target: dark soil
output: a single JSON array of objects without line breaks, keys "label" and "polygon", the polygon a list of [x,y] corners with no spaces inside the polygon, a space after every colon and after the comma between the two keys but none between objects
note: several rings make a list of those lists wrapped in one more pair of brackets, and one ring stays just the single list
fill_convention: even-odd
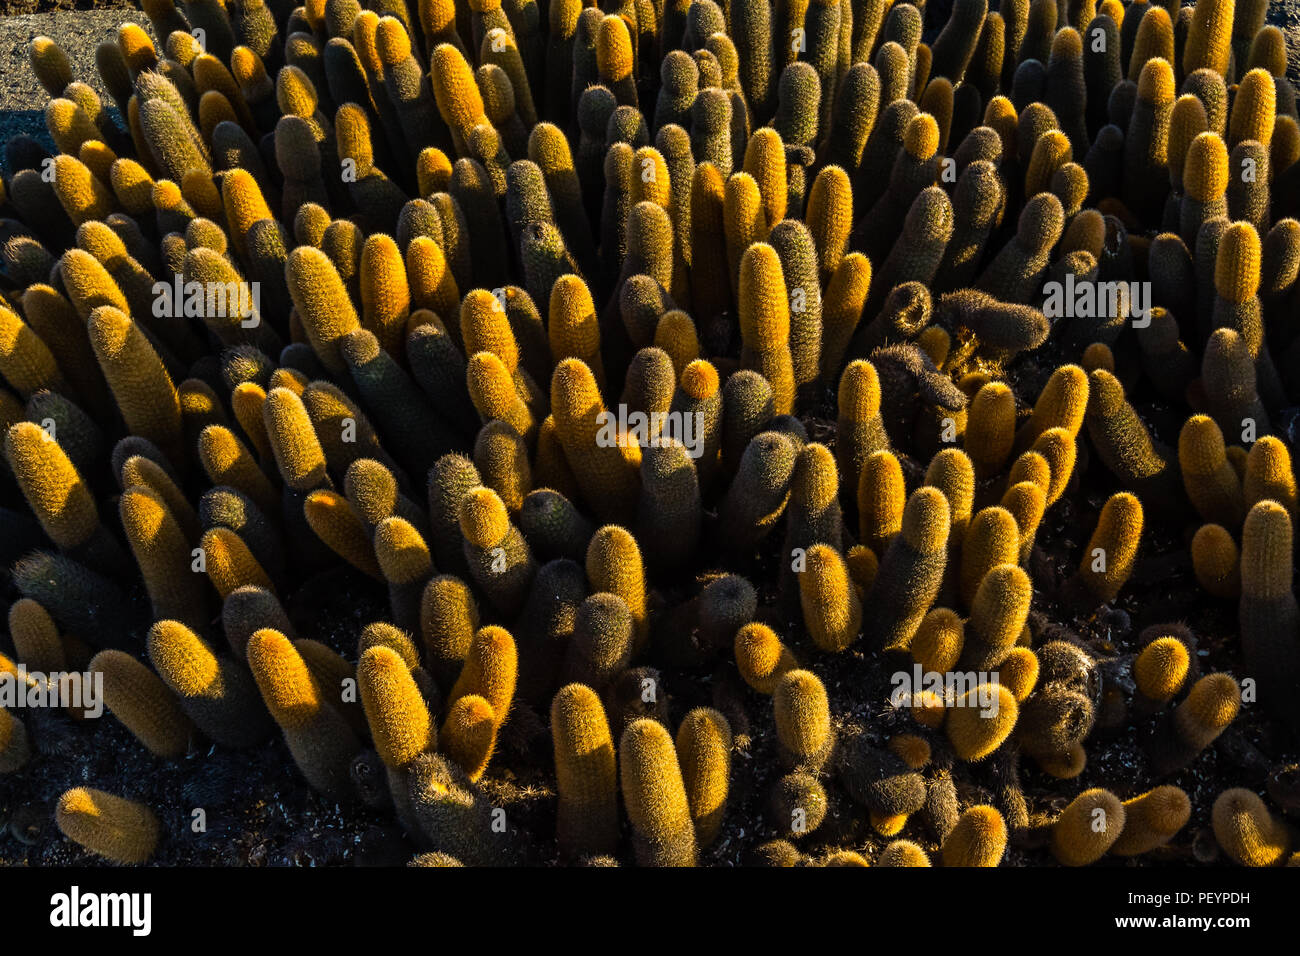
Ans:
[{"label": "dark soil", "polygon": [[138,10],[137,6],[128,0],[0,0],[0,16],[10,16],[39,13],[57,10],[90,10],[113,9]]}]

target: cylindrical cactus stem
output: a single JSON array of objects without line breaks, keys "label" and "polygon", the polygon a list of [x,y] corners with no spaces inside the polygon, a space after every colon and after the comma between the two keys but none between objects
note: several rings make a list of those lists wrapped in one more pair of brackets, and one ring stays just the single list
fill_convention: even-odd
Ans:
[{"label": "cylindrical cactus stem", "polygon": [[1269,194],[1268,183],[1272,175],[1269,163],[1269,151],[1265,145],[1255,140],[1243,140],[1230,150],[1228,166],[1230,172],[1226,193],[1228,214],[1231,219],[1250,223],[1261,234],[1266,233],[1271,225],[1269,209]]},{"label": "cylindrical cactus stem", "polygon": [[1090,864],[1101,858],[1119,840],[1126,825],[1125,805],[1111,791],[1097,788],[1083,792],[1066,807],[1051,828],[1051,848],[1058,861],[1067,866],[1082,866]]},{"label": "cylindrical cactus stem", "polygon": [[464,540],[464,556],[474,579],[501,613],[512,618],[524,604],[536,567],[531,551],[519,530],[510,520],[509,513],[499,496],[489,488],[481,487],[468,492],[462,499],[459,508],[460,531]]},{"label": "cylindrical cactus stem", "polygon": [[699,539],[702,519],[699,481],[692,453],[702,449],[702,436],[697,436],[690,450],[679,440],[663,437],[642,450],[641,493],[638,509],[637,532],[648,563],[661,572],[670,572],[685,565],[693,554]]},{"label": "cylindrical cactus stem", "polygon": [[1089,376],[1089,390],[1085,420],[1089,436],[1102,462],[1127,487],[1160,511],[1176,513],[1181,506],[1181,488],[1173,450],[1154,440],[1125,396],[1123,387],[1113,374],[1103,369],[1094,369]]},{"label": "cylindrical cactus stem", "polygon": [[207,622],[207,594],[203,579],[192,567],[191,543],[161,496],[152,489],[136,485],[127,488],[119,501],[120,516],[130,546],[142,573],[156,619],[173,619],[193,627],[203,627]]},{"label": "cylindrical cactus stem", "polygon": [[631,822],[638,863],[648,866],[693,866],[697,862],[698,846],[687,792],[673,739],[659,721],[641,717],[625,728],[619,745],[621,789]]},{"label": "cylindrical cactus stem", "polygon": [[246,670],[226,658],[217,656],[190,628],[175,620],[160,620],[151,629],[146,640],[150,659],[163,681],[176,696],[183,711],[213,740],[225,746],[239,748],[254,745],[265,738],[271,726],[255,684]]},{"label": "cylindrical cactus stem", "polygon": [[1211,819],[1216,842],[1232,860],[1240,865],[1260,867],[1276,866],[1286,859],[1292,844],[1292,839],[1282,818],[1272,813],[1268,806],[1253,792],[1244,788],[1231,788],[1219,794],[1213,805]]},{"label": "cylindrical cactus stem", "polygon": [[144,863],[153,856],[163,832],[162,826],[155,814],[144,804],[93,788],[77,787],[66,791],[59,798],[55,813],[56,823],[65,836],[95,854],[115,863],[126,865]]},{"label": "cylindrical cactus stem", "polygon": [[996,671],[1018,641],[1027,621],[1033,588],[1028,575],[1017,565],[1003,564],[995,567],[984,576],[971,607],[971,615],[966,627],[961,662],[965,669],[979,671]]},{"label": "cylindrical cactus stem", "polygon": [[1189,246],[1195,245],[1200,228],[1207,221],[1226,217],[1228,213],[1226,195],[1230,174],[1228,151],[1223,140],[1215,132],[1207,131],[1197,135],[1187,147],[1180,178],[1183,190],[1179,214],[1179,233]]},{"label": "cylindrical cactus stem", "polygon": [[698,844],[705,847],[715,841],[721,828],[726,807],[730,778],[730,753],[733,741],[730,725],[721,712],[701,706],[687,713],[679,727],[675,744]]},{"label": "cylindrical cactus stem", "polygon": [[591,688],[581,684],[567,684],[556,694],[551,706],[551,725],[557,781],[557,839],[562,854],[573,859],[611,853],[616,849],[618,838],[617,791],[614,747],[606,714],[599,697]]},{"label": "cylindrical cactus stem", "polygon": [[418,627],[419,610],[425,585],[434,571],[428,548],[422,535],[410,522],[401,517],[394,516],[383,519],[375,528],[373,540],[376,563],[388,585],[394,621],[402,628],[413,631]]},{"label": "cylindrical cactus stem", "polygon": [[890,451],[878,451],[869,456],[863,466],[858,486],[857,495],[860,540],[879,555],[884,554],[888,546],[901,528],[906,496],[903,473],[897,458]]},{"label": "cylindrical cactus stem", "polygon": [[925,616],[912,641],[910,651],[915,661],[926,671],[945,673],[955,668],[962,652],[964,641],[964,623],[955,611],[945,608],[934,608]]},{"label": "cylindrical cactus stem", "polygon": [[1125,822],[1119,837],[1111,846],[1109,852],[1115,855],[1128,857],[1141,855],[1166,844],[1189,820],[1192,808],[1187,793],[1177,786],[1163,785],[1123,802]]},{"label": "cylindrical cactus stem", "polygon": [[9,631],[18,659],[32,671],[48,673],[66,670],[67,658],[57,626],[46,610],[40,603],[28,598],[21,598],[10,607],[8,617]]},{"label": "cylindrical cactus stem", "polygon": [[104,704],[150,752],[157,756],[172,759],[183,756],[188,750],[193,724],[181,709],[174,695],[155,673],[131,655],[115,650],[105,650],[95,655],[87,666],[90,672],[102,674]]},{"label": "cylindrical cactus stem", "polygon": [[976,48],[987,12],[987,0],[965,0],[955,4],[947,22],[932,45],[931,75],[947,77],[954,85],[962,80]]},{"label": "cylindrical cactus stem", "polygon": [[1156,729],[1148,744],[1152,774],[1161,777],[1190,765],[1198,755],[1211,745],[1236,717],[1241,708],[1241,689],[1231,675],[1216,673],[1204,676],[1193,685],[1186,698]]},{"label": "cylindrical cactus stem", "polygon": [[333,798],[341,799],[351,791],[349,769],[353,758],[363,747],[331,696],[339,690],[320,685],[310,671],[301,653],[285,635],[268,628],[254,632],[247,646],[248,663],[270,713],[280,727],[296,764],[313,788]]},{"label": "cylindrical cactus stem", "polygon": [[538,488],[529,493],[524,499],[518,518],[520,528],[535,555],[541,560],[564,559],[583,560],[595,528],[565,495],[551,488]]},{"label": "cylindrical cactus stem", "polygon": [[420,753],[433,750],[438,742],[429,711],[412,671],[410,663],[389,646],[372,644],[363,649],[357,668],[357,682],[370,731],[381,760],[392,770],[404,769]]},{"label": "cylindrical cactus stem", "polygon": [[889,441],[881,416],[881,388],[876,368],[866,359],[856,359],[847,366],[838,384],[838,397],[837,458],[843,487],[857,489],[863,465],[873,452],[889,449]]},{"label": "cylindrical cactus stem", "polygon": [[1015,436],[1015,398],[1010,388],[1003,382],[988,382],[977,392],[967,412],[967,424],[964,442],[965,450],[972,461],[977,479],[988,478],[1002,471],[1013,448]]},{"label": "cylindrical cactus stem", "polygon": [[749,622],[736,631],[734,641],[734,652],[737,668],[747,684],[760,693],[771,695],[785,673],[798,667],[795,657],[770,628],[757,622]]},{"label": "cylindrical cactus stem", "polygon": [[1282,440],[1275,436],[1268,435],[1260,438],[1252,445],[1246,461],[1243,489],[1247,505],[1252,506],[1262,500],[1270,499],[1282,505],[1290,515],[1296,515],[1297,495],[1296,483],[1290,454]]},{"label": "cylindrical cactus stem", "polygon": [[1079,565],[1077,579],[1097,601],[1107,602],[1114,600],[1132,572],[1134,566],[1143,527],[1143,508],[1138,498],[1126,492],[1121,492],[1112,496],[1103,507],[1096,526]]},{"label": "cylindrical cactus stem", "polygon": [[[816,245],[811,232],[798,220],[786,220],[776,224],[767,239],[780,260],[789,306],[789,344],[797,406],[811,401],[819,375],[823,330],[822,320],[823,300]],[[747,293],[742,289],[741,301],[745,302]]]},{"label": "cylindrical cactus stem", "polygon": [[995,164],[986,160],[978,160],[971,163],[961,172],[953,198],[953,230],[944,252],[944,256],[934,280],[936,289],[943,291],[966,287],[973,281],[988,238],[1003,210],[1004,192]]},{"label": "cylindrical cactus stem", "polygon": [[635,632],[635,646],[638,651],[644,647],[649,635],[645,579],[642,558],[636,539],[626,529],[616,525],[607,525],[597,530],[588,547],[585,564],[588,580],[594,590],[612,593],[623,599],[631,613]]},{"label": "cylindrical cactus stem", "polygon": [[1247,664],[1259,687],[1259,699],[1267,711],[1294,728],[1300,725],[1300,709],[1285,689],[1300,673],[1300,614],[1290,583],[1292,566],[1292,520],[1286,509],[1276,501],[1265,499],[1254,504],[1247,515],[1242,536],[1241,559],[1241,597],[1239,616],[1242,644]]},{"label": "cylindrical cactus stem", "polygon": [[105,305],[90,312],[88,325],[91,344],[109,387],[131,433],[153,441],[178,468],[189,461],[183,447],[183,431],[179,398],[166,367],[142,330],[120,309]]},{"label": "cylindrical cactus stem", "polygon": [[946,735],[957,757],[966,761],[975,762],[983,760],[998,749],[1014,729],[1019,715],[1019,708],[1013,692],[1001,683],[981,679],[977,685],[958,698],[948,709],[945,725]]},{"label": "cylindrical cactus stem", "polygon": [[836,549],[826,544],[815,544],[807,550],[805,569],[799,575],[799,587],[804,620],[814,643],[824,651],[835,652],[845,650],[858,636],[862,624],[863,609],[843,559]]},{"label": "cylindrical cactus stem", "polygon": [[30,745],[25,725],[7,710],[0,710],[0,774],[12,773],[21,769],[30,757]]},{"label": "cylindrical cactus stem", "polygon": [[1016,234],[990,263],[978,280],[977,288],[1004,301],[1025,304],[1036,296],[1047,268],[1050,252],[1064,229],[1064,212],[1059,199],[1051,193],[1039,193],[1027,202],[1019,218]]},{"label": "cylindrical cactus stem", "polygon": [[765,243],[755,243],[745,251],[740,264],[740,322],[743,344],[742,363],[763,375],[773,387],[774,409],[775,414],[789,414],[793,409],[795,385],[790,344],[790,321],[789,304],[780,260],[775,249]]},{"label": "cylindrical cactus stem", "polygon": [[551,405],[565,458],[572,469],[588,505],[602,518],[618,519],[634,512],[638,485],[636,474],[620,447],[622,437],[614,434],[613,417],[605,408],[595,379],[589,367],[579,359],[570,358],[558,362],[552,379]]},{"label": "cylindrical cactus stem", "polygon": [[956,824],[947,834],[942,843],[942,862],[944,867],[998,867],[1005,852],[1008,834],[1005,822],[1000,812],[992,806],[978,805],[969,808],[957,818]]},{"label": "cylindrical cactus stem", "polygon": [[223,602],[221,618],[222,629],[235,656],[242,662],[246,660],[246,646],[253,633],[264,628],[275,630],[292,637],[294,633],[293,627],[277,597],[270,591],[250,585],[239,588],[229,594]]},{"label": "cylindrical cactus stem", "polygon": [[913,492],[904,508],[900,530],[881,557],[879,569],[865,603],[873,612],[864,619],[864,634],[870,646],[876,648],[906,649],[942,585],[947,559],[947,548],[951,522],[949,504],[943,493],[934,487],[922,487]]},{"label": "cylindrical cactus stem", "polygon": [[1198,529],[1191,543],[1191,555],[1194,573],[1200,586],[1214,597],[1227,600],[1235,600],[1241,595],[1240,557],[1236,542],[1226,528],[1217,524],[1207,524]]},{"label": "cylindrical cactus stem", "polygon": [[736,554],[744,554],[766,536],[779,522],[787,502],[796,459],[796,448],[788,437],[777,431],[760,432],[749,442],[740,460],[736,476],[721,503],[718,516],[719,526],[723,530],[726,548]]},{"label": "cylindrical cactus stem", "polygon": [[4,443],[5,459],[29,507],[50,540],[74,556],[106,571],[117,571],[126,557],[101,523],[92,493],[60,444],[41,425],[23,421],[11,425],[6,432]]},{"label": "cylindrical cactus stem", "polygon": [[615,594],[600,592],[587,597],[579,607],[575,616],[572,635],[563,669],[565,680],[588,685],[599,691],[607,690],[614,679],[626,669],[631,659],[634,638],[632,616],[625,601]]},{"label": "cylindrical cactus stem", "polygon": [[1235,4],[1224,0],[1210,0],[1196,6],[1183,51],[1182,66],[1185,75],[1204,68],[1226,76],[1228,71],[1232,50],[1233,21]]},{"label": "cylindrical cactus stem", "polygon": [[826,763],[834,749],[836,737],[830,716],[828,699],[824,685],[810,670],[789,670],[778,681],[773,696],[775,720],[782,762],[788,767],[812,774],[817,773]]},{"label": "cylindrical cactus stem", "polygon": [[1207,521],[1230,527],[1237,527],[1245,515],[1245,503],[1241,489],[1241,482],[1226,456],[1226,449],[1222,433],[1212,418],[1204,415],[1196,415],[1189,418],[1180,432],[1179,445],[1180,471],[1188,497],[1199,514]]},{"label": "cylindrical cactus stem", "polygon": [[1014,516],[1006,509],[999,506],[992,506],[980,510],[974,517],[962,541],[962,561],[959,580],[961,601],[967,607],[973,606],[979,589],[986,575],[999,565],[1017,563],[1019,552],[1019,529]]}]

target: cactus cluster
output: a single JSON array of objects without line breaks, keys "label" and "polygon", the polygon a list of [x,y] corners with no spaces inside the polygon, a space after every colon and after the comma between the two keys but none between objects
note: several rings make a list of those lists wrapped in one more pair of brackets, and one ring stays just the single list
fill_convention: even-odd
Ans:
[{"label": "cactus cluster", "polygon": [[[56,41],[37,36],[26,53],[47,98],[43,133],[5,142],[0,195],[0,533],[7,635],[0,638],[0,675],[47,697],[81,671],[103,681],[104,725],[70,702],[38,717],[0,707],[0,803],[46,804],[71,843],[115,863],[194,860],[162,782],[205,794],[227,757],[280,759],[274,783],[341,806],[347,827],[385,817],[385,852],[411,864],[989,866],[1203,855],[1206,826],[1230,861],[1275,866],[1292,851],[1286,813],[1251,790],[1300,734],[1300,620],[1292,552],[1299,499],[1293,457],[1300,389],[1300,131],[1283,36],[1257,3],[951,3],[819,0],[585,4],[574,0],[283,3],[144,0],[144,15],[98,47],[96,75],[79,75]],[[131,786],[93,789],[105,747],[130,748]]]}]

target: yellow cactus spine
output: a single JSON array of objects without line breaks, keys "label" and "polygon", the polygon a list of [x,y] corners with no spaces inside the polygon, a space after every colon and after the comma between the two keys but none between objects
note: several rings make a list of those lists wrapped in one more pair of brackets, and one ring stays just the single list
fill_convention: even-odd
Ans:
[{"label": "yellow cactus spine", "polygon": [[1096,788],[1082,793],[1067,806],[1053,825],[1051,832],[1051,848],[1058,861],[1067,866],[1083,866],[1091,864],[1105,855],[1120,838],[1126,823],[1125,805],[1112,793],[1104,789]]},{"label": "yellow cactus spine", "polygon": [[146,862],[153,856],[162,834],[162,826],[153,812],[144,804],[92,788],[77,787],[64,792],[58,800],[55,815],[57,825],[64,835],[93,853],[115,863],[124,864],[138,864]]},{"label": "yellow cactus spine", "polygon": [[1214,835],[1220,847],[1234,862],[1244,866],[1263,867],[1280,865],[1286,858],[1292,842],[1285,823],[1270,811],[1267,805],[1254,793],[1243,788],[1231,788],[1220,794],[1213,805],[1211,818]]},{"label": "yellow cactus spine", "polygon": [[132,485],[126,489],[118,502],[123,529],[144,579],[156,619],[174,619],[195,627],[202,627],[207,622],[206,593],[201,575],[193,571],[190,542],[162,497],[151,489]]},{"label": "yellow cactus spine", "polygon": [[757,241],[746,249],[740,261],[739,302],[739,319],[743,344],[742,364],[757,371],[771,384],[773,391],[773,406],[775,414],[788,414],[793,410],[794,400],[793,361],[789,345],[790,320],[788,299],[780,261],[773,247]]},{"label": "yellow cactus spine", "polygon": [[1032,585],[1027,574],[1015,564],[1000,564],[991,569],[982,579],[971,606],[971,615],[965,632],[962,659],[972,670],[995,671],[1015,645],[1027,621],[1032,593]]},{"label": "yellow cactus spine", "polygon": [[698,858],[698,846],[684,779],[673,739],[663,725],[653,719],[641,718],[630,723],[624,731],[619,745],[621,790],[633,830],[634,842],[638,863],[644,866],[695,866]]},{"label": "yellow cactus spine", "polygon": [[479,694],[467,694],[458,698],[450,707],[441,732],[442,747],[445,753],[461,767],[470,783],[474,783],[481,779],[494,753],[499,722],[491,704]]},{"label": "yellow cactus spine", "polygon": [[749,622],[736,631],[734,641],[734,652],[737,668],[747,684],[760,693],[769,695],[773,694],[781,678],[789,671],[797,668],[798,664],[794,656],[769,626],[756,622]]},{"label": "yellow cactus spine", "polygon": [[598,517],[615,520],[633,513],[638,494],[637,473],[618,446],[622,436],[604,434],[613,430],[593,373],[581,360],[570,358],[556,364],[551,387],[551,406],[564,455],[577,480],[585,500]]},{"label": "yellow cactus spine", "polygon": [[987,478],[1000,472],[1011,452],[1015,437],[1015,398],[1009,387],[1002,382],[990,382],[982,387],[975,396],[967,412],[967,424],[964,446],[973,463],[977,479]]},{"label": "yellow cactus spine", "polygon": [[1144,854],[1164,845],[1187,824],[1191,814],[1191,803],[1186,792],[1175,786],[1163,785],[1123,802],[1125,817],[1123,828],[1118,838],[1110,848],[1111,854],[1129,857]]},{"label": "yellow cactus spine", "polygon": [[507,718],[514,697],[518,673],[518,653],[514,639],[508,631],[498,626],[489,625],[482,628],[476,633],[469,647],[462,670],[448,696],[448,705],[453,704],[461,697],[472,694],[482,697],[491,706],[498,728]]},{"label": "yellow cactus spine", "polygon": [[1155,639],[1142,650],[1134,662],[1134,676],[1138,691],[1152,702],[1165,703],[1172,699],[1184,685],[1188,674],[1190,661],[1186,645],[1176,637],[1166,636]]},{"label": "yellow cactus spine", "polygon": [[1235,528],[1243,518],[1245,509],[1240,480],[1226,458],[1226,449],[1221,431],[1213,419],[1205,415],[1193,415],[1184,425],[1179,438],[1178,454],[1183,483],[1189,498],[1199,514],[1207,521]]},{"label": "yellow cactus spine", "polygon": [[773,697],[776,727],[782,760],[786,765],[815,774],[828,760],[835,744],[835,734],[832,726],[827,695],[824,685],[810,670],[790,670],[778,681]]},{"label": "yellow cactus spine", "polygon": [[108,305],[93,309],[89,316],[88,328],[91,344],[100,367],[131,433],[147,439],[157,445],[178,468],[189,460],[184,448],[183,428],[179,397],[163,362],[142,331],[125,312]]},{"label": "yellow cactus spine", "polygon": [[281,632],[263,628],[253,634],[247,645],[247,660],[267,708],[282,731],[296,764],[310,785],[329,797],[342,800],[351,790],[349,770],[353,758],[363,747],[330,695],[340,694],[342,689],[319,684],[299,649]]},{"label": "yellow cactus spine", "polygon": [[1001,813],[995,807],[984,805],[969,807],[957,820],[956,824],[942,842],[942,862],[944,867],[997,867],[1006,851],[1007,837],[1007,827]]},{"label": "yellow cactus spine", "polygon": [[1019,709],[1015,697],[1009,689],[1001,684],[982,681],[956,700],[948,712],[945,728],[948,739],[958,757],[963,760],[977,762],[992,754],[1006,739],[1014,728],[1018,718]]},{"label": "yellow cactus spine", "polygon": [[632,615],[637,649],[643,647],[648,637],[647,599],[644,569],[639,547],[633,535],[624,528],[616,525],[607,525],[597,530],[588,546],[586,557],[586,571],[589,582],[594,591],[612,593],[623,599]]},{"label": "yellow cactus spine", "polygon": [[726,718],[717,710],[701,707],[690,711],[683,719],[676,736],[676,747],[698,845],[705,848],[715,841],[720,831],[726,807],[730,778],[730,754],[732,746],[732,731]]},{"label": "yellow cactus spine", "polygon": [[148,632],[146,644],[150,660],[165,684],[176,696],[182,709],[210,738],[228,747],[237,748],[253,745],[264,739],[271,726],[255,685],[247,671],[226,658],[218,657],[194,631],[179,621],[159,620]]},{"label": "yellow cactus spine", "polygon": [[804,620],[814,644],[826,652],[838,652],[847,649],[857,638],[861,628],[863,609],[843,558],[835,548],[825,544],[815,544],[806,552],[806,566],[799,576],[799,588]]},{"label": "yellow cactus spine", "polygon": [[1137,497],[1126,492],[1120,492],[1107,499],[1079,566],[1078,579],[1093,597],[1102,602],[1114,601],[1133,570],[1143,527],[1143,508]]},{"label": "yellow cactus spine", "polygon": [[618,842],[617,784],[614,749],[609,726],[600,698],[591,688],[581,684],[568,684],[560,689],[551,704],[551,724],[558,793],[557,812],[557,839],[562,853],[568,858],[575,859],[612,853]]},{"label": "yellow cactus spine", "polygon": [[1168,719],[1159,727],[1149,746],[1153,772],[1160,776],[1189,765],[1203,751],[1212,744],[1236,717],[1241,708],[1241,689],[1230,675],[1217,673],[1204,676],[1193,685],[1187,696]]},{"label": "yellow cactus spine", "polygon": [[1221,75],[1226,75],[1232,50],[1231,45],[1235,4],[1230,0],[1207,0],[1196,5],[1183,52],[1182,67],[1184,75],[1189,75],[1199,69],[1209,69]]},{"label": "yellow cactus spine", "polygon": [[29,422],[18,422],[9,427],[5,436],[5,457],[32,511],[51,540],[62,548],[74,550],[89,542],[101,527],[97,510],[91,492],[59,443],[39,425]]},{"label": "yellow cactus spine", "polygon": [[1297,489],[1290,453],[1284,443],[1276,436],[1264,435],[1252,445],[1246,459],[1246,466],[1243,487],[1246,507],[1250,508],[1265,499],[1276,501],[1293,517],[1297,512]]},{"label": "yellow cactus spine", "polygon": [[1241,595],[1240,556],[1236,542],[1226,528],[1217,524],[1205,524],[1197,531],[1191,542],[1191,555],[1194,573],[1200,586],[1214,597],[1227,600],[1235,600]]},{"label": "yellow cactus spine", "polygon": [[881,416],[881,390],[879,376],[875,367],[868,360],[858,359],[850,363],[845,369],[838,383],[837,461],[843,487],[858,489],[862,468],[871,454],[880,450],[888,450],[889,442]]},{"label": "yellow cactus spine", "polygon": [[1292,575],[1293,523],[1288,511],[1278,502],[1266,499],[1253,504],[1243,526],[1240,566],[1242,595],[1239,607],[1239,624],[1242,647],[1249,672],[1257,681],[1260,701],[1268,712],[1294,729],[1300,728],[1300,702],[1287,690],[1300,676],[1300,651],[1295,636],[1300,625],[1300,611],[1290,583]]},{"label": "yellow cactus spine", "polygon": [[88,670],[103,674],[103,695],[105,705],[151,752],[160,757],[177,758],[187,753],[192,725],[163,681],[153,671],[123,651],[107,650],[99,652],[89,663]]},{"label": "yellow cactus spine", "polygon": [[435,749],[437,740],[430,714],[413,676],[410,665],[388,646],[372,645],[362,653],[357,669],[357,679],[362,703],[376,749],[385,765],[395,770],[405,767],[417,754]]},{"label": "yellow cactus spine", "polygon": [[932,487],[920,487],[910,496],[904,510],[901,528],[881,557],[878,571],[865,604],[875,608],[864,620],[864,632],[872,646],[880,648],[906,649],[925,615],[932,605],[942,585],[947,559],[948,538],[951,525],[947,499],[941,491]]},{"label": "yellow cactus spine", "polygon": [[859,521],[859,538],[877,554],[882,554],[901,528],[903,511],[906,501],[903,474],[897,458],[890,451],[876,451],[868,457],[862,468],[857,490]]},{"label": "yellow cactus spine", "polygon": [[337,375],[347,375],[347,368],[339,352],[340,343],[349,333],[361,326],[345,286],[334,264],[324,252],[311,246],[298,246],[290,253],[286,265],[286,277],[292,301],[313,350],[327,370]]}]

